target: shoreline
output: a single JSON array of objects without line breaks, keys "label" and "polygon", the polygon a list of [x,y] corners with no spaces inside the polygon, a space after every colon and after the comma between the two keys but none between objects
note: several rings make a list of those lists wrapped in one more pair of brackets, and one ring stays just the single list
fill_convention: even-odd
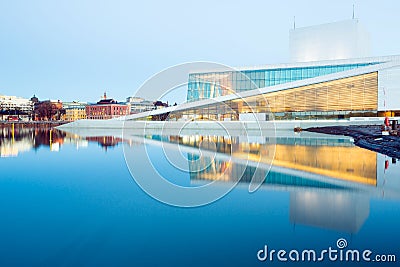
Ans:
[{"label": "shoreline", "polygon": [[195,130],[201,130],[205,129],[212,130],[219,130],[223,129],[228,130],[254,130],[258,131],[283,130],[292,130],[297,127],[304,129],[312,127],[340,126],[359,125],[382,125],[382,118],[357,118],[338,120],[293,120],[245,121],[210,121],[204,120],[182,121],[152,121],[126,120],[122,117],[117,119],[103,120],[89,120],[87,119],[79,120],[60,126],[59,129],[72,129],[81,128],[85,129],[89,128],[104,129],[123,129],[162,130],[172,130],[179,131],[188,129]]},{"label": "shoreline", "polygon": [[396,136],[388,136],[382,135],[381,126],[373,125],[352,125],[350,126],[341,126],[319,127],[315,127],[304,129],[302,130],[305,131],[326,134],[348,136],[354,138],[354,144],[359,147],[383,154],[393,158],[400,159],[400,137]]},{"label": "shoreline", "polygon": [[69,121],[22,121],[14,121],[16,122],[8,121],[7,121],[0,122],[0,128],[3,128],[12,127],[13,124],[15,128],[16,127],[20,127],[31,128],[42,127],[51,128],[56,127],[69,123]]}]

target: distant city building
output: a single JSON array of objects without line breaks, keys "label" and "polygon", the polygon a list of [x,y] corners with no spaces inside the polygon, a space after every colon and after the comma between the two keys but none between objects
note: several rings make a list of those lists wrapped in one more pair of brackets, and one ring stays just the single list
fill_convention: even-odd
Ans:
[{"label": "distant city building", "polygon": [[130,106],[129,104],[125,104],[119,103],[115,100],[113,99],[108,99],[106,93],[104,93],[104,98],[95,104],[89,105],[86,106],[86,113],[87,119],[102,119],[102,120],[115,118],[118,117],[128,115],[130,114]]},{"label": "distant city building", "polygon": [[30,117],[32,113],[34,104],[31,100],[20,97],[14,96],[10,96],[0,95],[0,115],[1,120],[4,120],[9,118],[10,117],[15,117],[18,119],[28,120]]},{"label": "distant city building", "polygon": [[73,121],[87,118],[86,111],[86,106],[89,104],[80,102],[74,101],[72,102],[64,102],[63,105],[65,112],[64,120],[69,121]]},{"label": "distant city building", "polygon": [[155,109],[154,103],[152,101],[146,100],[142,98],[138,97],[129,97],[126,99],[126,103],[129,104],[130,104],[131,108],[130,113],[133,114],[139,113],[152,110]]},{"label": "distant city building", "polygon": [[371,48],[370,41],[370,37],[368,33],[357,18],[352,20],[348,20],[307,27],[295,28],[289,31],[289,41],[291,60],[293,62],[304,62],[328,60],[333,60],[353,58],[362,58],[371,56],[370,53]]},{"label": "distant city building", "polygon": [[34,112],[33,116],[35,121],[46,121],[61,120],[62,118],[65,114],[65,110],[63,109],[63,105],[61,101],[59,100],[46,100],[44,101],[38,101],[34,106]]},{"label": "distant city building", "polygon": [[35,104],[39,102],[38,96],[37,98],[36,95],[33,95],[33,96],[30,100]]},{"label": "distant city building", "polygon": [[141,102],[145,100],[144,98],[133,96],[129,97],[127,97],[126,100],[126,102],[132,103],[133,102]]},{"label": "distant city building", "polygon": [[164,108],[169,107],[168,101],[167,103],[165,103],[161,101],[157,101],[153,103],[154,107],[154,109],[160,109]]}]

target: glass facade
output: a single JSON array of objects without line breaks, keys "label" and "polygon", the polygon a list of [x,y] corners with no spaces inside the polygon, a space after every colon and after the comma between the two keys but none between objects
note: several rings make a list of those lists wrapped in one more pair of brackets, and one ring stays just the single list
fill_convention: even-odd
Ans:
[{"label": "glass facade", "polygon": [[360,75],[293,88],[262,94],[246,97],[241,97],[231,100],[202,105],[187,109],[172,112],[168,114],[167,120],[215,120],[219,121],[234,120],[255,120],[250,115],[258,116],[264,114],[263,120],[287,120],[300,119],[304,120],[311,119],[343,119],[351,117],[377,117],[378,97],[378,72],[373,72]]},{"label": "glass facade", "polygon": [[371,63],[332,65],[322,66],[297,67],[291,68],[262,69],[254,70],[232,71],[218,72],[196,73],[189,74],[188,89],[187,98],[188,102],[217,97],[237,92],[241,92],[254,89],[272,86],[300,80],[321,76],[371,65],[378,64],[378,62],[371,62]]},{"label": "glass facade", "polygon": [[263,95],[271,112],[275,114],[289,112],[297,113],[312,112],[328,112],[351,111],[377,111],[378,81],[377,72],[326,82],[270,93]]}]

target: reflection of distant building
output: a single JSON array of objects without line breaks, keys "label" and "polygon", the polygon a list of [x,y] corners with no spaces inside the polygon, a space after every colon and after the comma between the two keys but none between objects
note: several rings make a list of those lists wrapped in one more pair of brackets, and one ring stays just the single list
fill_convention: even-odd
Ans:
[{"label": "reflection of distant building", "polygon": [[42,146],[46,146],[50,148],[51,151],[58,151],[63,142],[66,133],[53,129],[46,128],[24,127],[20,127],[16,126],[14,129],[10,127],[0,128],[0,153],[1,157],[16,156],[22,152],[28,151],[31,149],[37,149]]},{"label": "reflection of distant building", "polygon": [[130,105],[128,104],[122,104],[113,99],[108,99],[106,93],[104,93],[104,98],[95,104],[90,105],[86,106],[86,113],[87,119],[100,119],[102,120],[115,118],[126,115],[129,115],[130,111]]},{"label": "reflection of distant building", "polygon": [[27,140],[21,140],[17,141],[7,140],[8,141],[3,141],[0,145],[0,157],[16,157],[20,153],[28,151],[32,148],[32,143]]},{"label": "reflection of distant building", "polygon": [[68,121],[73,121],[87,118],[86,113],[86,109],[87,103],[83,103],[74,101],[72,102],[65,102],[63,103],[63,107],[65,110],[65,120]]},{"label": "reflection of distant building", "polygon": [[[114,147],[123,142],[122,138],[111,136],[104,136],[88,137],[84,138],[75,134],[63,132],[56,129],[41,126],[37,127],[25,127],[21,124],[16,124],[14,129],[11,127],[0,128],[0,156],[5,157],[18,156],[19,153],[31,150],[31,149],[36,150],[40,149],[41,147],[45,147],[53,152],[59,151],[64,144],[71,144],[75,145],[77,149],[81,148],[88,147],[89,142],[95,142],[97,143],[106,150],[111,147]],[[128,142],[129,146],[133,145],[133,142]]]},{"label": "reflection of distant building", "polygon": [[325,192],[310,191],[300,192],[292,192],[290,198],[290,221],[297,224],[302,224],[320,227],[353,233],[357,233],[369,215],[369,198],[366,196],[359,195],[341,190],[343,191]]},{"label": "reflection of distant building", "polygon": [[112,147],[117,146],[120,142],[124,141],[120,138],[112,136],[96,136],[94,137],[86,137],[86,140],[91,141],[97,142],[98,144],[106,150],[110,147]]},{"label": "reflection of distant building", "polygon": [[66,133],[66,135],[64,138],[64,144],[70,144],[75,145],[75,146],[77,150],[81,148],[87,148],[89,143],[88,140],[84,139],[76,134]]}]

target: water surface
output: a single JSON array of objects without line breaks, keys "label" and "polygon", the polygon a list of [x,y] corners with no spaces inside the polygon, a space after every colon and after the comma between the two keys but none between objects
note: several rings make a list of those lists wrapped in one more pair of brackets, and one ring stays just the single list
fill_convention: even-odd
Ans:
[{"label": "water surface", "polygon": [[[0,213],[0,266],[231,266],[300,265],[275,262],[259,262],[255,254],[266,245],[275,249],[323,249],[329,246],[335,247],[337,238],[345,238],[350,248],[369,249],[377,253],[400,254],[398,243],[400,236],[399,224],[400,164],[389,158],[354,146],[349,138],[315,135],[279,134],[274,149],[274,161],[271,170],[266,163],[257,169],[252,164],[244,165],[242,160],[250,155],[261,162],[268,163],[271,145],[268,141],[254,137],[251,142],[240,137],[206,136],[146,136],[155,143],[145,145],[155,168],[173,183],[185,186],[199,186],[218,179],[218,186],[228,185],[240,179],[238,185],[228,194],[216,202],[198,208],[180,208],[164,204],[147,195],[134,181],[125,163],[123,148],[134,151],[145,144],[115,136],[80,136],[55,130],[26,128],[14,130],[0,129]],[[178,170],[169,163],[157,142],[161,141],[183,147],[179,152],[187,161],[187,171]],[[196,150],[204,140],[211,142],[215,157],[200,157]],[[255,193],[248,193],[248,182],[255,175],[267,179]],[[223,161],[226,154],[235,154],[235,161]],[[350,263],[329,263],[343,266]],[[385,263],[389,266],[397,266],[393,263]]]}]

